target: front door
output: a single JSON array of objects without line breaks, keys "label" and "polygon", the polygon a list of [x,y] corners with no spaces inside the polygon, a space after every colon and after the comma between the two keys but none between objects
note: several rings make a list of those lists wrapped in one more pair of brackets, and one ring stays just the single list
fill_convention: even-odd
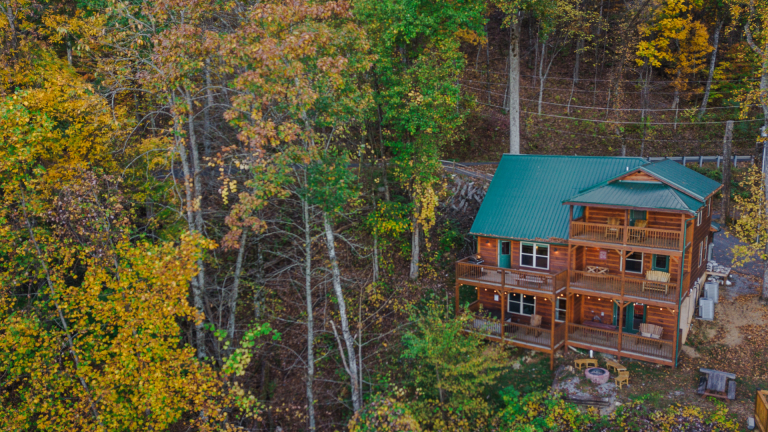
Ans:
[{"label": "front door", "polygon": [[499,241],[499,253],[498,266],[501,268],[511,268],[511,241]]},{"label": "front door", "polygon": [[[629,303],[624,309],[622,316],[621,330],[624,332],[633,334],[638,333],[640,324],[645,322],[646,314],[646,306],[634,303]],[[615,303],[614,304],[613,325],[618,326],[619,306]]]}]

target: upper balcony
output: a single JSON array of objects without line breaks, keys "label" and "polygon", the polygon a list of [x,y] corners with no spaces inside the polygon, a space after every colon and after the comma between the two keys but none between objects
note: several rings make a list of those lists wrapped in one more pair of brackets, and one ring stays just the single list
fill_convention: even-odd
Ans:
[{"label": "upper balcony", "polygon": [[481,265],[470,263],[466,257],[456,263],[456,276],[457,282],[465,283],[469,285],[514,290],[533,294],[556,295],[565,291],[568,280],[567,270],[556,274],[544,273],[524,270]]},{"label": "upper balcony", "polygon": [[683,238],[681,230],[670,230],[617,224],[597,223],[591,223],[579,221],[570,221],[570,240],[620,245],[679,251],[683,248]]}]

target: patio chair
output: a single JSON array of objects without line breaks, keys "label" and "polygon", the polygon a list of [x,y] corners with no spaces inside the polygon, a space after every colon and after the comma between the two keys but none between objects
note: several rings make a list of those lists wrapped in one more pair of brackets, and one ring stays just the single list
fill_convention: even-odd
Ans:
[{"label": "patio chair", "polygon": [[[630,234],[630,239],[634,242],[639,243],[644,242],[646,238],[646,230],[630,230],[631,236]],[[647,228],[648,220],[634,220],[634,228]]]},{"label": "patio chair", "polygon": [[621,388],[624,384],[628,385],[629,373],[629,372],[625,370],[618,373],[617,377],[615,378],[615,382],[618,387]]},{"label": "patio chair", "polygon": [[666,272],[654,270],[650,270],[646,272],[646,281],[643,282],[643,291],[651,291],[662,292],[667,296],[669,287],[667,284],[670,280],[671,274]]},{"label": "patio chair", "polygon": [[639,329],[641,336],[656,339],[660,339],[662,335],[663,331],[663,327],[653,324],[645,323],[639,325]]},{"label": "patio chair", "polygon": [[620,239],[620,229],[617,227],[621,225],[621,219],[614,217],[609,217],[607,221],[608,226],[606,229],[605,235],[607,238],[611,238]]},{"label": "patio chair", "polygon": [[[535,315],[531,316],[530,323],[529,325],[532,327],[538,328],[541,326],[542,320],[542,316],[537,314],[533,314]],[[540,331],[532,330],[530,330],[537,338],[541,333]]]}]

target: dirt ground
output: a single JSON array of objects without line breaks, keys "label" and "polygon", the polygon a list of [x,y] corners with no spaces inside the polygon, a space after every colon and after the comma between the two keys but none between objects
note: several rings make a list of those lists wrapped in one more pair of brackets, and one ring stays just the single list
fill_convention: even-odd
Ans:
[{"label": "dirt ground", "polygon": [[[703,398],[696,393],[700,373],[698,368],[709,368],[737,374],[737,385],[736,400],[726,402],[727,408],[744,427],[748,417],[754,416],[754,399],[756,390],[768,388],[768,306],[760,300],[757,289],[759,281],[753,276],[735,274],[732,278],[734,285],[722,289],[713,321],[694,320],[691,331],[681,354],[678,369],[625,359],[621,361],[630,371],[630,385],[620,389],[612,389],[615,394],[615,402],[622,403],[642,398],[649,404],[660,407],[676,404],[694,405],[707,409],[715,408],[715,402],[710,398]],[[572,365],[574,359],[586,357],[570,350],[557,360],[557,365]]]}]

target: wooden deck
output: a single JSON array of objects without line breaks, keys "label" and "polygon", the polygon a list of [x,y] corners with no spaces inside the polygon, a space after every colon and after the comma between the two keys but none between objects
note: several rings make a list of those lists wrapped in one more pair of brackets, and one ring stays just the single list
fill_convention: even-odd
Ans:
[{"label": "wooden deck", "polygon": [[567,270],[556,274],[550,274],[514,269],[509,269],[483,265],[471,264],[464,258],[456,263],[456,276],[457,282],[473,286],[496,288],[503,288],[535,294],[556,295],[565,291],[567,284]]},{"label": "wooden deck", "polygon": [[[482,335],[487,339],[492,341],[505,343],[527,349],[531,349],[546,353],[552,353],[552,332],[550,328],[536,327],[517,323],[507,322],[502,326],[500,319],[494,319],[486,314],[476,314],[473,319],[469,324],[467,331]],[[555,340],[554,351],[563,347],[565,336],[566,323],[560,323],[555,326],[554,335]]]},{"label": "wooden deck", "polygon": [[682,236],[681,231],[667,230],[616,225],[612,225],[572,221],[570,227],[570,240],[579,242],[602,243],[635,247],[678,251],[682,251]]},{"label": "wooden deck", "polygon": [[569,288],[570,292],[592,295],[602,295],[606,297],[651,304],[656,304],[664,306],[677,305],[679,292],[679,284],[675,282],[665,283],[648,281],[644,279],[607,274],[603,275],[581,271],[571,270],[569,274]]},{"label": "wooden deck", "polygon": [[648,338],[633,334],[594,328],[568,322],[568,345],[579,348],[588,349],[615,355],[658,363],[670,366],[674,366],[674,342],[670,340]]}]

